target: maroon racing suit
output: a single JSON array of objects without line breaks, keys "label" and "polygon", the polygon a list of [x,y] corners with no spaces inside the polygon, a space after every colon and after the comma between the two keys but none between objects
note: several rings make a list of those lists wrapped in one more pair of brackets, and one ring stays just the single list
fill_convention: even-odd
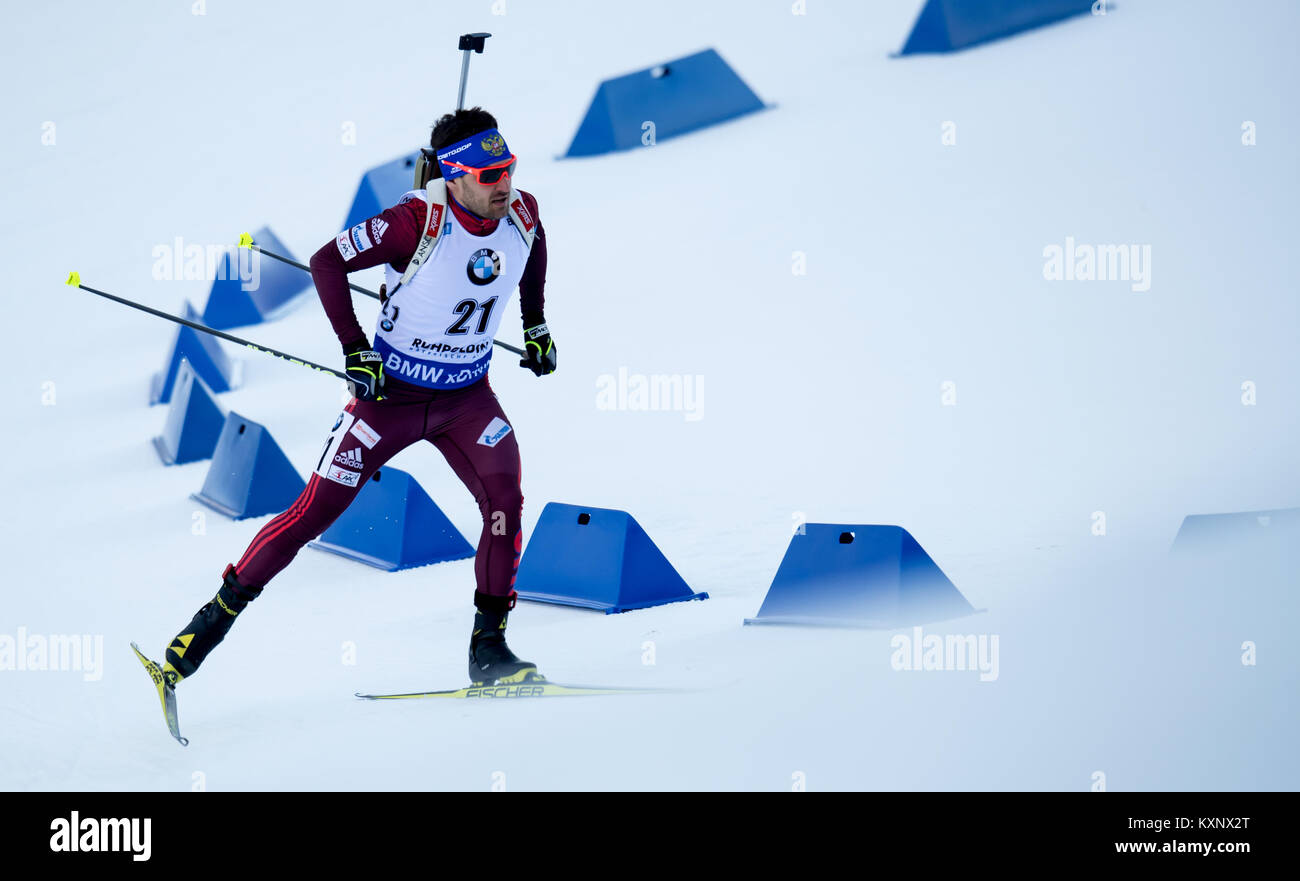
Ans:
[{"label": "maroon racing suit", "polygon": [[[504,598],[512,593],[521,550],[522,534],[521,462],[515,435],[486,376],[468,386],[447,390],[428,389],[387,377],[380,401],[351,401],[334,423],[305,489],[293,504],[261,529],[234,568],[240,584],[259,590],[289,563],[303,545],[320,535],[343,512],[374,472],[394,455],[422,439],[436,446],[474,497],[484,520],[475,562],[476,592]],[[368,341],[354,314],[346,273],[386,263],[403,272],[421,239],[427,204],[413,198],[377,215],[387,227],[373,246],[345,260],[332,239],[311,258],[312,276],[324,308],[342,345]],[[519,287],[524,328],[543,323],[546,240],[539,220],[536,235]],[[500,221],[478,218],[449,197],[449,206],[462,226],[473,235],[489,235]],[[535,198],[519,192],[535,219],[539,216]]]}]

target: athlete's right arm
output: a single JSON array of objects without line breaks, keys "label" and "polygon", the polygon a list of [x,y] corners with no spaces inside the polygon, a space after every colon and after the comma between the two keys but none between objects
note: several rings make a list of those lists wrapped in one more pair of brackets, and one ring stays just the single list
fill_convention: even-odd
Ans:
[{"label": "athlete's right arm", "polygon": [[412,199],[397,205],[342,232],[333,240],[322,246],[310,259],[311,275],[325,312],[344,350],[368,340],[356,317],[347,280],[347,273],[392,262],[399,269],[404,268],[420,242],[426,207],[421,199]]}]

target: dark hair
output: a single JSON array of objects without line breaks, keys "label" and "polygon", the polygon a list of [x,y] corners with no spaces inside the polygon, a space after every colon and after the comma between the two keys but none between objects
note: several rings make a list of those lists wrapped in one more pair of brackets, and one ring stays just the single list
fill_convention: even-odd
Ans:
[{"label": "dark hair", "polygon": [[[446,114],[437,120],[433,126],[430,138],[430,146],[435,150],[448,146],[471,136],[479,132],[497,127],[496,118],[480,107],[476,106]],[[436,162],[431,162],[430,167],[429,179],[441,178],[440,165]]]}]

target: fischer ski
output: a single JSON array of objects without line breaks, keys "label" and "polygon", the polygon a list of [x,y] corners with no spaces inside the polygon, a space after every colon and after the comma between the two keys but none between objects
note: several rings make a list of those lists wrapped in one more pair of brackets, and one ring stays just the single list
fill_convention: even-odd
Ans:
[{"label": "fischer ski", "polygon": [[131,647],[148,672],[157,689],[165,720],[170,734],[183,746],[187,746],[189,741],[180,734],[178,722],[176,700],[174,688],[167,680],[158,665],[143,654],[136,643],[132,642]]},{"label": "fischer ski", "polygon": [[637,687],[624,687],[569,685],[551,682],[538,674],[532,678],[520,683],[474,684],[457,689],[395,694],[355,694],[359,698],[369,700],[386,700],[444,698],[507,698],[524,698],[626,694],[667,693],[677,689]]}]

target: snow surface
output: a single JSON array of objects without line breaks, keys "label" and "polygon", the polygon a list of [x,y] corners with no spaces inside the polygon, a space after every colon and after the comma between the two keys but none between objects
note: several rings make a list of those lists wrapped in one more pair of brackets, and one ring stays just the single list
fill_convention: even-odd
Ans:
[{"label": "snow surface", "polygon": [[[202,16],[185,4],[28,3],[9,11],[4,50],[3,236],[10,277],[9,415],[0,633],[102,635],[103,675],[0,670],[0,788],[9,789],[607,789],[969,789],[1090,789],[1100,771],[1111,789],[1296,789],[1297,598],[1294,559],[1180,572],[1165,556],[1184,514],[1300,506],[1296,273],[1296,4],[1138,1],[948,57],[895,58],[921,3],[809,0],[804,17],[775,2],[533,3],[372,4],[207,2]],[[62,285],[74,268],[87,284],[171,310],[206,298],[206,282],[153,280],[154,246],[226,243],[266,223],[302,258],[338,232],[362,171],[412,149],[454,100],[460,61],[453,38],[474,29],[495,34],[472,64],[468,100],[491,108],[521,160],[519,185],[538,195],[550,245],[547,316],[559,349],[559,372],[541,380],[500,357],[491,377],[523,448],[526,535],[548,500],[627,509],[692,585],[711,599],[613,616],[528,603],[512,617],[512,646],[557,681],[701,687],[686,694],[524,702],[360,703],[352,693],[461,685],[472,612],[471,560],[388,574],[308,548],[274,581],[178,697],[188,750],[166,738],[155,697],[127,642],[158,656],[263,524],[207,514],[205,535],[191,532],[206,463],[162,468],[150,443],[167,416],[146,397],[174,330],[163,322]],[[999,675],[892,670],[891,633],[741,627],[760,604],[800,514],[813,522],[903,524],[983,613],[925,631],[999,637]],[[774,109],[646,149],[581,161],[559,161],[599,80],[713,46]],[[265,424],[304,474],[339,409],[339,382],[234,349],[246,379],[222,404]],[[1152,287],[1044,280],[1043,249],[1072,235],[1079,243],[1144,243],[1152,247]],[[597,379],[619,371],[704,377],[703,415],[598,410]],[[245,331],[259,342],[337,365],[338,345],[314,299],[284,319]],[[421,445],[397,456],[473,542],[478,508],[434,449]],[[1241,664],[1242,642],[1258,645],[1258,665]],[[1256,383],[1258,404],[1242,406],[1242,382]],[[375,304],[356,299],[363,326],[373,324]],[[1257,124],[1257,146],[1240,143],[1245,120]],[[941,145],[943,122],[956,122],[957,145]],[[513,302],[501,338],[519,339]],[[942,382],[956,383],[956,406],[941,404]],[[793,252],[806,254],[807,275],[792,274]]]}]

